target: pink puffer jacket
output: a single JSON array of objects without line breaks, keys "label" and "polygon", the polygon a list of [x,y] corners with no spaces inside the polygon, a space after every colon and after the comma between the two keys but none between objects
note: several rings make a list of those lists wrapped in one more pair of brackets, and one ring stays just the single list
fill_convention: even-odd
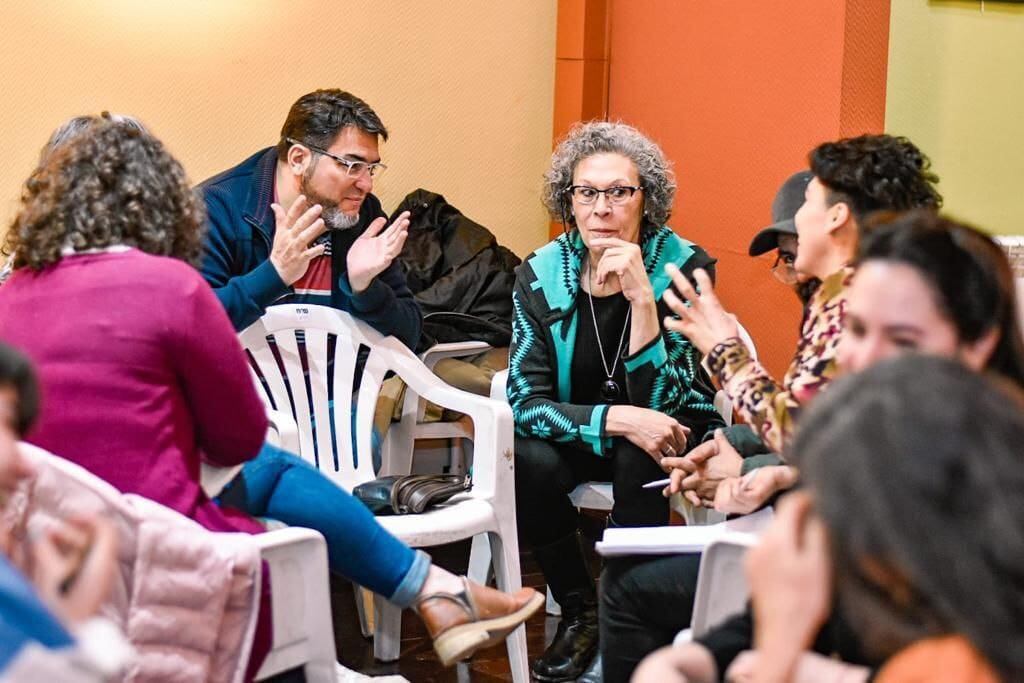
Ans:
[{"label": "pink puffer jacket", "polygon": [[211,533],[195,522],[153,501],[131,494],[123,494],[80,467],[26,443],[19,445],[38,471],[8,503],[2,522],[13,531],[12,557],[16,563],[28,556],[28,539],[55,522],[76,514],[100,514],[113,521],[119,536],[119,576],[102,613],[120,627],[138,655],[123,679],[130,682],[242,681],[248,660],[257,616],[261,566],[258,548],[248,533]]}]

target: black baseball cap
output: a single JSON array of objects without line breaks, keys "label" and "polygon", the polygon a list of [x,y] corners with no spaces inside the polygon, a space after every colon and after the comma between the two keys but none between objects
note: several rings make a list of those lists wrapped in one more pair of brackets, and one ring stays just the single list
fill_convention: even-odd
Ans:
[{"label": "black baseball cap", "polygon": [[773,224],[764,228],[757,233],[750,244],[748,251],[750,256],[757,256],[778,248],[778,234],[797,234],[794,220],[794,216],[804,202],[805,190],[813,175],[810,171],[804,170],[790,176],[779,189],[773,201],[771,212]]}]

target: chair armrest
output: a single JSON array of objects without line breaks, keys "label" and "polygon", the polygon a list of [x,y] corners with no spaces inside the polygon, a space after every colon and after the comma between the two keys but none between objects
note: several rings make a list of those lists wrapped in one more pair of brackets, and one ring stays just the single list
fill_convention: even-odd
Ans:
[{"label": "chair armrest", "polygon": [[[452,387],[439,378],[416,357],[410,353],[393,337],[382,339],[380,345],[391,350],[391,367],[415,394],[424,399],[443,407],[453,409],[470,416],[474,426],[474,463],[473,467],[474,489],[487,496],[507,496],[513,491],[514,461],[513,455],[514,439],[511,408],[505,400],[498,401]],[[505,477],[510,478],[506,486]]]},{"label": "chair armrest", "polygon": [[274,410],[267,408],[267,415],[269,424],[267,438],[268,442],[296,455],[300,454],[300,444],[297,424],[292,416],[279,410]]},{"label": "chair armrest", "polygon": [[[426,367],[432,371],[440,360],[448,358],[459,358],[477,354],[493,348],[488,343],[480,341],[465,341],[436,344],[418,356]],[[418,393],[408,388],[404,391],[402,416],[411,415],[410,410],[415,411],[415,418],[402,418],[411,420],[410,424],[416,424],[423,420],[425,409],[425,404],[421,403]]]},{"label": "chair armrest", "polygon": [[258,680],[302,664],[306,680],[333,681],[336,656],[330,607],[329,575],[326,543],[322,535],[314,530],[296,527],[288,527],[256,535],[252,537],[260,549],[260,557],[269,565],[274,632],[274,646],[257,675]]},{"label": "chair armrest", "polygon": [[490,344],[482,341],[465,341],[436,344],[419,355],[423,363],[432,370],[435,364],[440,360],[446,358],[459,358],[483,352],[492,348]]},{"label": "chair armrest", "polygon": [[212,499],[219,495],[223,490],[237,475],[243,466],[239,465],[227,467],[221,467],[205,463],[201,463],[200,476],[200,483],[201,487],[208,498]]},{"label": "chair armrest", "polygon": [[507,402],[507,386],[509,371],[506,369],[498,372],[492,377],[490,392],[490,398],[494,400]]}]

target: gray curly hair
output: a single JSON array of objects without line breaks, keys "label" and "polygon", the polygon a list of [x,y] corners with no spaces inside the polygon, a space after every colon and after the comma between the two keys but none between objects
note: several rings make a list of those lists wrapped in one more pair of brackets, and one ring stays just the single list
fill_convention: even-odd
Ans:
[{"label": "gray curly hair", "polygon": [[637,167],[644,204],[644,220],[653,227],[660,227],[668,221],[677,187],[670,163],[659,146],[635,128],[620,122],[593,121],[575,125],[558,145],[552,155],[551,166],[545,174],[542,201],[553,220],[564,221],[575,227],[575,222],[569,211],[563,211],[563,203],[568,199],[563,192],[572,184],[574,172],[579,162],[588,157],[603,153],[617,153],[629,158]]}]

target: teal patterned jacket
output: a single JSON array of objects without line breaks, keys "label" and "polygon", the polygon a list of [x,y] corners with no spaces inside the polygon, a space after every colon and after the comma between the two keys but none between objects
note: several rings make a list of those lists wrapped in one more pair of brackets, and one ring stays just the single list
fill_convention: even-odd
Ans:
[{"label": "teal patterned jacket", "polygon": [[[571,371],[578,319],[576,301],[580,286],[580,271],[586,249],[578,232],[573,230],[532,253],[518,269],[513,296],[513,326],[507,394],[513,411],[516,435],[574,445],[604,456],[613,444],[604,427],[608,406],[571,404]],[[713,406],[714,389],[701,365],[701,354],[683,335],[663,331],[641,350],[624,358],[629,404],[658,410],[675,418],[692,430],[689,443],[699,443],[704,433],[723,424]],[[713,274],[714,261],[702,248],[677,236],[670,228],[648,229],[641,234],[641,249],[661,318],[670,314],[661,297],[671,281],[664,271],[664,265],[674,262],[687,277],[699,266]]]}]

